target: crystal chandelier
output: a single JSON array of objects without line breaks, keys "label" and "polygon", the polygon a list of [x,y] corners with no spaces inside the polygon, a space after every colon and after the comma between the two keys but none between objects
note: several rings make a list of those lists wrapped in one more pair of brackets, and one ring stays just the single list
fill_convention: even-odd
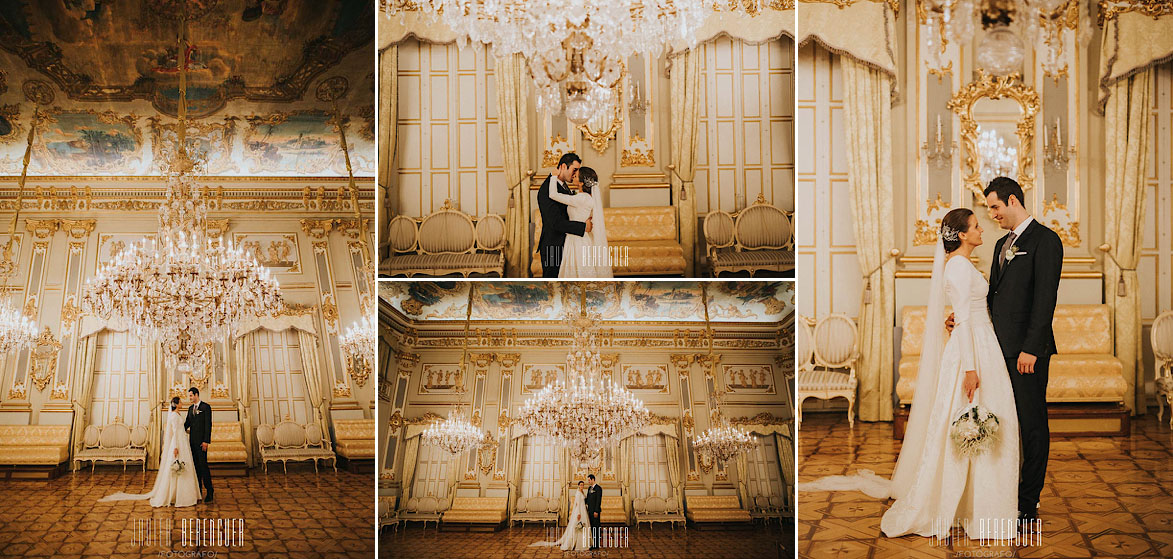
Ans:
[{"label": "crystal chandelier", "polygon": [[388,17],[418,10],[445,24],[455,32],[462,48],[467,40],[491,44],[497,56],[519,53],[526,59],[538,93],[538,109],[556,113],[564,108],[567,118],[581,125],[593,116],[611,112],[619,101],[612,88],[625,76],[625,60],[637,53],[654,54],[673,42],[682,41],[691,47],[696,45],[695,33],[706,15],[706,7],[738,10],[759,9],[761,0],[708,0],[704,2],[663,0],[549,0],[538,2],[523,0],[391,0],[386,11]]},{"label": "crystal chandelier", "polygon": [[566,365],[567,382],[557,381],[541,389],[524,403],[516,421],[530,432],[544,437],[569,450],[572,458],[579,464],[592,462],[598,458],[604,448],[646,425],[652,416],[644,403],[603,373],[598,345],[599,314],[586,310],[586,286],[582,285],[579,313],[568,312],[565,321],[573,335],[571,348],[567,356]]},{"label": "crystal chandelier", "polygon": [[1068,29],[1080,29],[1083,36],[1090,32],[1090,21],[1086,14],[1079,10],[1079,3],[1071,0],[920,0],[917,7],[926,40],[929,69],[940,73],[947,69],[941,57],[948,43],[967,44],[973,37],[978,22],[993,36],[978,47],[978,63],[995,75],[1005,75],[1017,71],[1022,59],[1022,46],[1008,26],[1013,23],[1018,27],[1023,36],[1031,40],[1040,56],[1040,64],[1045,74],[1057,76],[1065,72],[1063,32]]},{"label": "crystal chandelier", "polygon": [[[166,197],[159,209],[157,238],[133,244],[103,266],[94,277],[87,281],[82,300],[82,311],[107,319],[125,321],[131,334],[143,339],[160,342],[167,366],[183,370],[196,370],[206,364],[211,343],[222,339],[244,317],[274,314],[281,309],[281,293],[277,282],[266,269],[239,247],[225,246],[208,232],[207,207],[191,174],[203,161],[188,154],[186,142],[186,66],[179,64],[179,106],[175,146],[165,173]],[[178,53],[186,50],[186,15],[182,17]]]},{"label": "crystal chandelier", "polygon": [[[693,438],[693,445],[699,455],[709,460],[723,463],[743,452],[751,451],[755,445],[754,438],[744,429],[733,426],[722,413],[721,408],[724,391],[716,391],[711,395],[716,418],[715,425]],[[714,336],[709,314],[707,291],[707,284],[702,282],[701,285],[708,342],[708,366],[715,369],[716,363],[713,357],[713,342]]]},{"label": "crystal chandelier", "polygon": [[984,129],[979,125],[977,146],[981,161],[981,170],[980,175],[982,184],[987,184],[998,176],[1016,177],[1018,172],[1017,148],[1007,145],[1002,137],[993,129]]},{"label": "crystal chandelier", "polygon": [[23,195],[34,136],[39,119],[39,108],[34,102],[34,114],[31,122],[17,195],[15,214],[11,223],[8,238],[3,250],[3,260],[0,264],[0,275],[4,276],[1,294],[4,298],[0,303],[0,355],[32,348],[38,333],[35,323],[8,300],[8,279],[16,273],[17,267],[13,250],[16,229],[23,203]]},{"label": "crystal chandelier", "polygon": [[460,401],[446,420],[431,424],[421,435],[424,444],[438,446],[447,452],[454,455],[481,447],[485,442],[486,438],[484,432],[470,422],[465,416],[462,410],[464,394],[468,391],[463,387],[463,381],[466,375],[468,359],[468,334],[471,320],[472,300],[476,283],[470,283],[467,304],[463,343],[463,352],[460,364],[460,379],[461,385],[457,390],[461,394]]}]

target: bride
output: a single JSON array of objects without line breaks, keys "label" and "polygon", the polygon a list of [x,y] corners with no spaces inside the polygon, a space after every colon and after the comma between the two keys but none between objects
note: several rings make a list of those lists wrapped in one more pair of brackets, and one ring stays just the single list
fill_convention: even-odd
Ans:
[{"label": "bride", "polygon": [[[1017,490],[1019,474],[1019,433],[1014,397],[1007,369],[987,309],[988,284],[969,259],[974,249],[982,244],[982,229],[971,209],[957,208],[943,217],[934,262],[922,353],[906,435],[891,479],[884,479],[865,469],[848,476],[829,476],[801,486],[800,491],[859,490],[875,498],[895,498],[881,519],[881,529],[887,537],[915,534],[945,539],[953,526],[963,526],[969,539],[1013,539],[1017,533]],[[964,411],[977,403],[994,413],[1000,422],[992,447],[975,457],[960,456],[951,444],[950,426]],[[953,309],[956,322],[950,338],[945,342],[946,299]]]},{"label": "bride", "polygon": [[[118,493],[101,498],[100,502],[131,500],[150,500],[151,507],[162,507],[166,506],[183,507],[195,505],[201,494],[195,472],[194,463],[189,441],[184,428],[184,420],[178,411],[180,401],[179,397],[173,397],[166,418],[163,440],[163,448],[160,458],[160,463],[152,492],[144,494]],[[176,461],[183,465],[176,472]]]},{"label": "bride", "polygon": [[535,542],[529,546],[559,546],[561,550],[567,551],[572,550],[588,550],[590,546],[590,526],[585,503],[585,497],[584,482],[580,480],[578,484],[578,488],[573,497],[574,499],[568,519],[567,525],[561,537],[553,542]]},{"label": "bride", "polygon": [[589,217],[596,217],[592,231],[581,236],[567,235],[564,242],[562,262],[559,271],[559,278],[608,278],[613,277],[603,213],[602,194],[598,189],[598,175],[591,167],[581,167],[578,173],[583,185],[582,192],[574,194],[564,194],[551,187],[549,194],[550,198],[567,206],[569,220],[585,222]]}]

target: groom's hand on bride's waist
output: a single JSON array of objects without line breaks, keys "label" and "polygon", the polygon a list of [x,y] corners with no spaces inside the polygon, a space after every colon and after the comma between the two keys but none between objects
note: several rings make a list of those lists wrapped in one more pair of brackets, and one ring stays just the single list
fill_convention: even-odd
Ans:
[{"label": "groom's hand on bride's waist", "polygon": [[593,227],[593,217],[589,217],[586,222],[585,227],[585,232],[587,232],[588,233],[592,231]]},{"label": "groom's hand on bride's waist", "polygon": [[951,334],[954,329],[955,325],[955,313],[950,313],[945,322],[945,327],[947,332]]}]

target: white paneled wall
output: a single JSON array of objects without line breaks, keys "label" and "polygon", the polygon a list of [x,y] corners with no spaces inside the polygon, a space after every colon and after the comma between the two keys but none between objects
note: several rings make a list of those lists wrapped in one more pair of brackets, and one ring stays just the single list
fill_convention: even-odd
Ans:
[{"label": "white paneled wall", "polygon": [[755,435],[757,445],[747,455],[746,461],[747,471],[747,488],[750,496],[783,496],[781,473],[774,436],[765,436]]},{"label": "white paneled wall", "polygon": [[856,252],[845,154],[843,90],[838,56],[812,43],[799,50],[797,60],[800,79],[796,85],[797,127],[795,147],[797,170],[796,198],[797,282],[804,287],[802,296],[798,298],[798,314],[819,317],[833,313],[858,314],[862,284]]},{"label": "white paneled wall", "polygon": [[451,465],[451,457],[448,453],[438,446],[424,444],[420,443],[418,454],[418,458],[412,495],[421,497],[430,496],[440,499],[446,498],[448,487],[448,469]]},{"label": "white paneled wall", "polygon": [[1157,68],[1153,82],[1152,120],[1150,124],[1150,148],[1147,174],[1142,257],[1137,269],[1142,285],[1149,286],[1140,291],[1142,319],[1147,326],[1161,312],[1173,308],[1173,209],[1173,63],[1166,63]]},{"label": "white paneled wall", "polygon": [[150,412],[154,403],[149,392],[147,370],[149,363],[149,348],[136,337],[127,333],[106,330],[96,334],[93,387],[90,424],[101,425],[112,423],[117,419],[129,426],[150,425]]},{"label": "white paneled wall", "polygon": [[672,490],[669,480],[664,435],[651,436],[635,435],[633,463],[634,470],[632,491],[634,498],[645,498],[651,496],[658,496],[664,498],[672,497]]},{"label": "white paneled wall", "polygon": [[256,421],[268,423],[274,425],[287,417],[300,424],[309,423],[312,416],[306,396],[306,389],[297,334],[291,329],[277,332],[261,329],[250,334],[253,340],[252,373],[253,392],[252,413]]},{"label": "white paneled wall", "polygon": [[526,437],[524,445],[524,455],[522,467],[522,479],[520,491],[520,496],[527,497],[541,495],[548,498],[555,498],[561,493],[558,481],[561,476],[559,454],[555,446],[549,442],[545,442],[533,437]]},{"label": "white paneled wall", "polygon": [[423,216],[441,207],[447,198],[453,200],[453,205],[470,214],[505,213],[507,197],[498,124],[493,57],[488,49],[459,48],[454,44],[441,45],[424,43],[411,39],[399,45],[399,109],[396,175],[400,183],[399,209],[405,215]]},{"label": "white paneled wall", "polygon": [[794,73],[792,52],[793,42],[787,39],[754,45],[724,37],[701,45],[704,83],[698,132],[695,182],[698,191],[697,210],[702,214],[715,209],[736,210],[754,202],[760,193],[772,204],[787,210],[793,209],[794,160],[792,148],[794,109],[791,95]]}]

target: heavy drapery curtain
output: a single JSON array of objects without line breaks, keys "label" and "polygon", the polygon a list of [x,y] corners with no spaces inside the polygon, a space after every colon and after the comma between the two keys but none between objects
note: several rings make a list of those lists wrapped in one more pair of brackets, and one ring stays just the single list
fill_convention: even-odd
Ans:
[{"label": "heavy drapery curtain", "polygon": [[529,184],[521,182],[529,168],[529,133],[528,122],[530,89],[525,86],[531,79],[524,59],[519,53],[506,57],[497,57],[495,62],[498,120],[501,136],[505,178],[505,187],[510,189],[506,217],[507,238],[506,257],[506,274],[513,277],[525,277],[529,275],[529,233],[530,207]]},{"label": "heavy drapery curtain", "polygon": [[784,493],[783,497],[786,503],[786,510],[789,515],[793,515],[795,509],[793,499],[795,483],[794,472],[794,452],[792,442],[789,434],[778,432],[774,434],[777,457],[782,470]]},{"label": "heavy drapery curtain", "polygon": [[508,510],[511,516],[516,508],[516,504],[519,496],[522,470],[522,452],[524,448],[525,435],[514,438],[510,442],[510,472],[509,477],[511,488]]},{"label": "heavy drapery curtain", "polygon": [[821,0],[801,0],[802,6],[798,8],[797,43],[800,48],[813,40],[830,51],[880,70],[894,77],[897,71],[896,56],[896,14],[887,2],[857,1],[845,4],[825,2]]},{"label": "heavy drapery curtain", "polygon": [[679,456],[679,451],[680,439],[674,436],[664,434],[664,439],[670,484],[671,484],[673,493],[672,498],[677,504],[678,510],[682,510],[681,493],[681,484]]},{"label": "heavy drapery curtain", "polygon": [[846,154],[853,220],[859,265],[870,285],[871,298],[862,302],[859,313],[860,341],[858,416],[863,421],[889,421],[893,419],[892,393],[893,387],[893,353],[892,338],[895,316],[895,260],[889,257],[889,251],[894,247],[891,154],[891,75],[848,57],[842,57],[846,147]]},{"label": "heavy drapery curtain", "polygon": [[1100,51],[1099,92],[1096,113],[1108,116],[1108,101],[1115,93],[1127,91],[1115,88],[1119,83],[1135,75],[1150,71],[1154,66],[1173,60],[1173,33],[1169,33],[1173,20],[1173,14],[1148,15],[1139,11],[1129,11],[1107,15],[1102,27]]},{"label": "heavy drapery curtain", "polygon": [[410,429],[407,438],[403,463],[402,488],[400,501],[405,504],[411,497],[412,490],[420,440],[421,431],[411,434]]},{"label": "heavy drapery curtain", "polygon": [[[90,423],[90,407],[92,403],[92,385],[94,373],[94,360],[96,349],[96,335],[92,335],[82,339],[80,351],[82,359],[80,373],[74,375],[71,388],[74,423],[71,440],[71,454],[75,455],[81,450],[85,427]],[[154,414],[153,412],[150,430],[154,428]],[[155,392],[151,391],[152,397]],[[148,459],[148,464],[152,461]]]},{"label": "heavy drapery curtain", "polygon": [[1134,414],[1144,414],[1146,407],[1141,335],[1142,331],[1137,266],[1141,252],[1148,153],[1152,68],[1146,68],[1109,86],[1110,94],[1105,103],[1106,153],[1105,160],[1105,238],[1113,258],[1104,258],[1105,274],[1104,291],[1106,300],[1113,311],[1115,354],[1123,363],[1127,389],[1125,400]]},{"label": "heavy drapery curtain", "polygon": [[617,452],[617,460],[618,462],[616,470],[623,497],[625,512],[629,518],[631,517],[632,501],[630,488],[634,477],[633,454],[634,456],[634,435],[623,439],[619,442]]},{"label": "heavy drapery curtain", "polygon": [[250,411],[251,399],[250,380],[253,369],[251,361],[252,349],[252,334],[251,332],[235,340],[233,347],[233,358],[235,365],[235,391],[238,414],[241,424],[248,462],[250,466],[256,466],[258,453],[254,448],[255,438]]},{"label": "heavy drapery curtain", "polygon": [[669,172],[669,179],[672,185],[672,200],[675,206],[679,231],[679,238],[686,259],[685,276],[695,276],[696,234],[697,219],[696,210],[696,190],[693,181],[696,163],[695,161],[701,90],[701,53],[699,44],[697,49],[691,49],[670,58],[670,119],[671,137],[669,162],[675,166],[675,174]]},{"label": "heavy drapery curtain", "polygon": [[752,508],[752,504],[749,500],[748,489],[746,482],[746,477],[748,474],[746,452],[742,452],[737,455],[735,462],[735,466],[738,479],[737,489],[742,508],[748,509]]},{"label": "heavy drapery curtain", "polygon": [[328,432],[327,422],[329,413],[326,405],[325,394],[322,385],[322,374],[321,361],[317,335],[299,329],[297,332],[303,372],[307,387],[307,397],[316,414],[318,424],[322,426],[324,432]]},{"label": "heavy drapery curtain", "polygon": [[559,451],[561,456],[560,461],[562,468],[561,484],[559,500],[560,501],[559,516],[559,524],[564,525],[568,522],[569,506],[569,499],[566,490],[569,481],[573,476],[573,471],[569,450],[562,447]]},{"label": "heavy drapery curtain", "polygon": [[390,181],[391,171],[396,153],[397,132],[398,84],[397,76],[398,68],[398,45],[391,45],[380,53],[379,62],[380,93],[379,98],[379,127],[381,138],[379,144],[379,179],[376,206],[381,214],[379,222],[379,245],[382,246],[388,236],[388,224],[392,211],[397,209],[398,191]]}]

